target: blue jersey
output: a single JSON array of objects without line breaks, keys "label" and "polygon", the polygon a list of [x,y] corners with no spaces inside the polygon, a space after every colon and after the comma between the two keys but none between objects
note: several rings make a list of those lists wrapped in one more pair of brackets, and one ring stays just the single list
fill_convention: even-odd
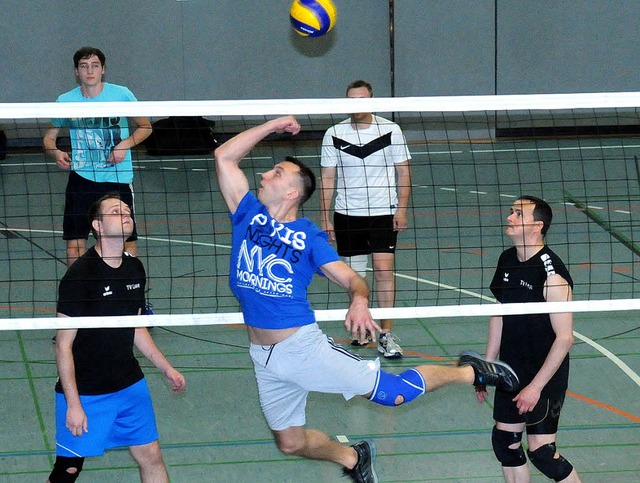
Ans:
[{"label": "blue jersey", "polygon": [[[106,117],[104,118],[86,118],[52,119],[52,124],[56,127],[69,127],[72,150],[72,158],[71,169],[85,178],[95,182],[110,182],[130,184],[133,179],[133,172],[130,149],[122,162],[114,165],[106,162],[115,146],[130,135],[128,122],[126,117]],[[79,86],[68,92],[59,96],[56,102],[114,102],[133,101],[137,100],[131,91],[126,87],[108,83],[104,83],[104,88],[98,96],[91,98],[84,97]]]},{"label": "blue jersey", "polygon": [[315,322],[315,316],[307,297],[307,289],[320,267],[328,263],[341,260],[329,242],[326,233],[321,230],[309,219],[303,218],[287,223],[278,222],[268,212],[266,207],[251,193],[247,193],[241,201],[235,213],[231,215],[232,227],[232,248],[230,274],[230,287],[240,303],[246,324],[254,327],[268,329],[282,329],[307,325]]}]

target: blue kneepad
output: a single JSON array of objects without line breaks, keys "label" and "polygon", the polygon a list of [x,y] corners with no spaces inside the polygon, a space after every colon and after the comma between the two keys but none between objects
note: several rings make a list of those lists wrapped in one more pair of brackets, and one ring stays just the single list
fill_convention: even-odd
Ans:
[{"label": "blue kneepad", "polygon": [[[411,401],[425,393],[426,389],[426,385],[423,377],[416,369],[410,369],[398,375],[391,374],[381,370],[379,374],[378,380],[370,398],[370,400],[379,404],[389,406],[394,406]],[[398,396],[402,396],[403,400],[396,404],[396,400]]]}]

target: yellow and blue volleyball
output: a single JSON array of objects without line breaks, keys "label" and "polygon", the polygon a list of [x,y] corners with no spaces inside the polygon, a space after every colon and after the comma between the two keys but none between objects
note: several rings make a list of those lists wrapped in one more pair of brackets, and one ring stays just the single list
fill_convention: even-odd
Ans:
[{"label": "yellow and blue volleyball", "polygon": [[336,8],[331,0],[294,0],[290,9],[290,20],[295,31],[299,34],[306,37],[318,37],[324,35],[332,29],[336,20]]}]

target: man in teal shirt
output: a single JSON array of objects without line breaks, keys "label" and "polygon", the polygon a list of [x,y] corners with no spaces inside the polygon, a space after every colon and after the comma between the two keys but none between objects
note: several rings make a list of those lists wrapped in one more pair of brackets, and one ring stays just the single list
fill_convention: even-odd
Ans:
[{"label": "man in teal shirt", "polygon": [[[105,117],[96,118],[52,119],[52,127],[45,133],[44,146],[46,153],[55,159],[58,167],[70,171],[66,192],[63,237],[66,241],[68,267],[86,251],[86,243],[90,229],[87,217],[88,207],[107,192],[119,192],[124,202],[134,209],[132,188],[133,172],[130,148],[144,141],[151,133],[151,125],[147,117],[133,117],[136,127],[131,133],[127,117]],[[80,86],[59,96],[56,102],[124,102],[137,100],[131,91],[126,87],[104,82],[105,66],[105,54],[97,48],[83,47],[74,54],[75,72]],[[56,141],[62,128],[68,128],[71,140],[71,155],[57,148]],[[135,228],[125,247],[126,252],[136,255],[137,232]]]}]

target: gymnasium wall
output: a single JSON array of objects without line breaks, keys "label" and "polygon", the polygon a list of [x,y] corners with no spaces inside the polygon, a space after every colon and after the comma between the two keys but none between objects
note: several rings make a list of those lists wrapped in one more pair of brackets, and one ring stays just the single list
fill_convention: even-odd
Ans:
[{"label": "gymnasium wall", "polygon": [[221,99],[343,97],[347,82],[362,77],[373,83],[376,96],[390,96],[393,65],[395,96],[499,94],[636,90],[640,64],[637,28],[640,6],[638,0],[537,0],[531,3],[513,0],[395,0],[395,40],[392,65],[389,32],[389,0],[335,0],[339,13],[337,28],[321,39],[304,39],[290,29],[288,14],[290,0],[31,0],[0,0],[3,22],[0,31],[0,102],[51,101],[75,84],[72,55],[81,45],[97,45],[107,54],[107,81],[128,85],[141,100]]}]

